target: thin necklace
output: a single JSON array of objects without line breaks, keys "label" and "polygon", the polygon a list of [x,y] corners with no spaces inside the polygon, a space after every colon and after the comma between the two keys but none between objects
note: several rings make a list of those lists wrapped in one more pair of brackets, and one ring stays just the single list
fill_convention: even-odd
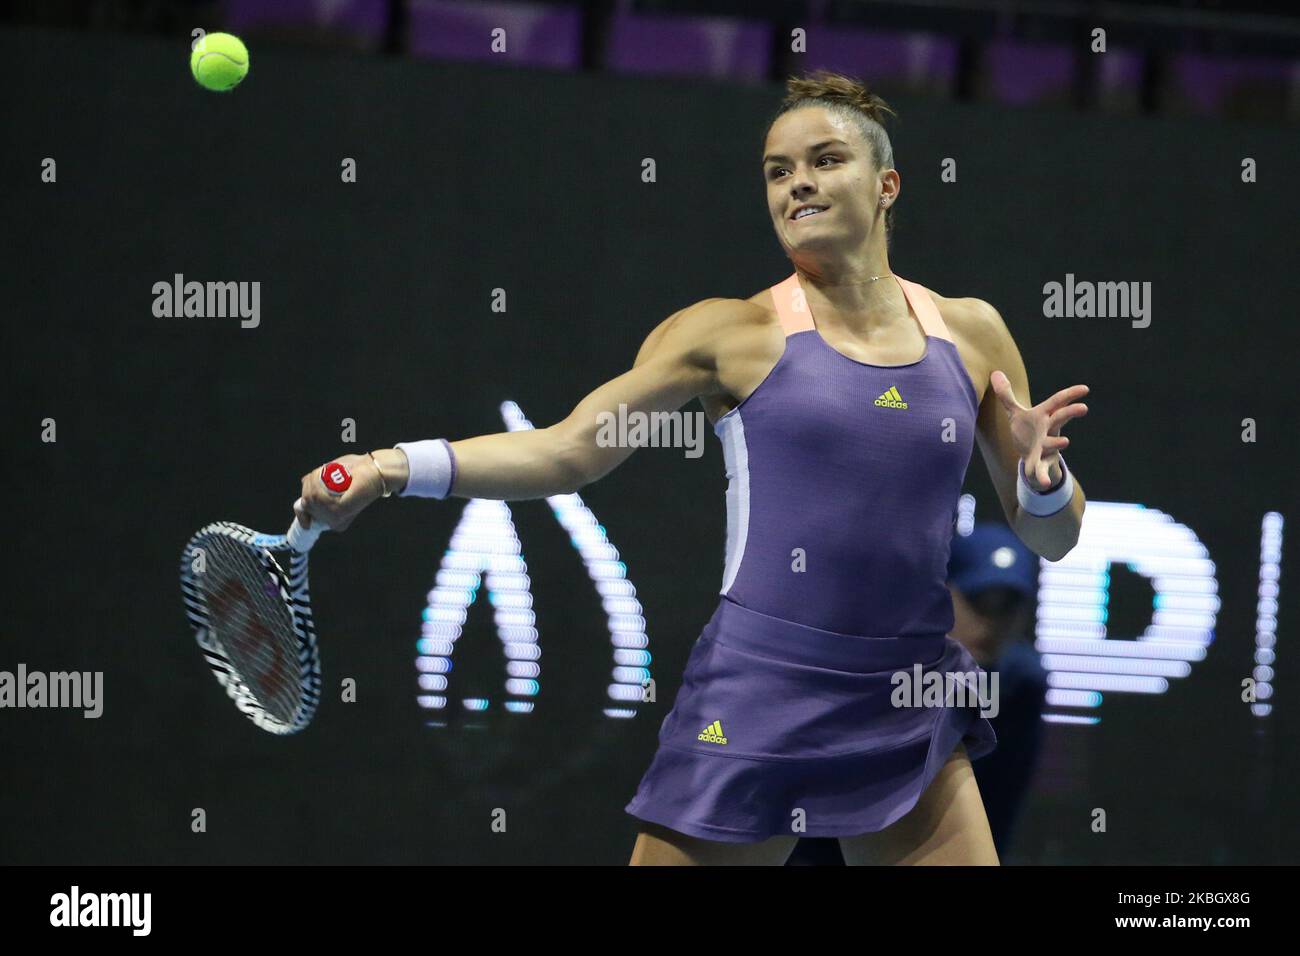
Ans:
[{"label": "thin necklace", "polygon": [[868,282],[870,283],[889,276],[893,274],[890,273],[880,275],[876,275],[869,277]]}]

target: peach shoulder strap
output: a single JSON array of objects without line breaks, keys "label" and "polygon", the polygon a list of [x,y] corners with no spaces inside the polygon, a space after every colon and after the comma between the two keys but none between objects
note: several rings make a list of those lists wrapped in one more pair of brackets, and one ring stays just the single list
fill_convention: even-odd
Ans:
[{"label": "peach shoulder strap", "polygon": [[[773,302],[786,336],[814,329],[812,315],[796,272],[770,288]],[[953,340],[928,289],[917,283],[895,276],[912,309],[916,313],[925,334],[951,341]]]}]

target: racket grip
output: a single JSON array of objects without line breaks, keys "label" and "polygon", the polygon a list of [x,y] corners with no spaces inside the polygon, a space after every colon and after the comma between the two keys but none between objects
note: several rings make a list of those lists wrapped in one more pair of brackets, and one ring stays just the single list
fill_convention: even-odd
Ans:
[{"label": "racket grip", "polygon": [[[296,515],[286,535],[287,542],[292,549],[300,553],[306,553],[314,546],[322,532],[329,529],[319,519],[315,520],[309,528],[303,528]],[[331,462],[321,468],[320,478],[327,492],[334,497],[340,496],[351,486],[352,476],[341,463]],[[303,503],[301,497],[296,504]]]},{"label": "racket grip", "polygon": [[296,515],[286,534],[287,543],[295,552],[306,553],[314,546],[323,531],[328,529],[318,520],[314,521],[309,528],[303,528]]}]

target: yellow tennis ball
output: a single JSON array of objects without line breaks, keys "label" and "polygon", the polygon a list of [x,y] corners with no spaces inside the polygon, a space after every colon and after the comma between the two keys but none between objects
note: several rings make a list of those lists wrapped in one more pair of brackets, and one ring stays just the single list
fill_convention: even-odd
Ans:
[{"label": "yellow tennis ball", "polygon": [[215,91],[229,91],[239,84],[248,73],[250,60],[248,50],[238,37],[225,33],[209,33],[203,35],[193,46],[190,62],[192,75],[203,88]]}]

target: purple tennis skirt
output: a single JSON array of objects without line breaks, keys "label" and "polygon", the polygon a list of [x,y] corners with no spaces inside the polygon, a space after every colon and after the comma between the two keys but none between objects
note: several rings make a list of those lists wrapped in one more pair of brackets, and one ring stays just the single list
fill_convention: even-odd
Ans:
[{"label": "purple tennis skirt", "polygon": [[974,760],[995,747],[996,736],[973,693],[949,700],[962,706],[894,706],[895,675],[939,672],[946,687],[955,679],[974,688],[968,676],[980,673],[977,663],[959,643],[943,634],[899,637],[864,637],[817,629],[752,611],[724,597],[691,651],[677,698],[659,731],[660,745],[626,812],[686,834],[715,841],[747,843],[778,835],[837,837],[879,831],[908,813],[960,741]]}]

